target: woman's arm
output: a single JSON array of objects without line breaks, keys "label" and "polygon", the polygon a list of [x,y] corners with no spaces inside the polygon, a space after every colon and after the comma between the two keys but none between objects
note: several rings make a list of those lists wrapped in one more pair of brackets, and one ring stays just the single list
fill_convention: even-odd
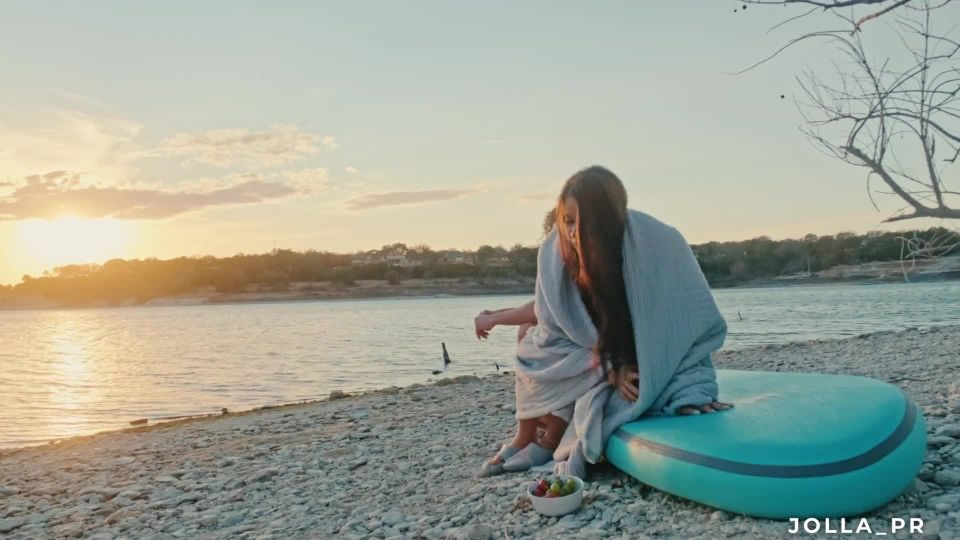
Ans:
[{"label": "woman's arm", "polygon": [[494,325],[519,325],[531,323],[537,323],[537,320],[534,308],[534,302],[531,301],[527,303],[515,308],[499,310],[492,313]]},{"label": "woman's arm", "polygon": [[535,324],[537,323],[533,300],[525,304],[515,308],[509,308],[492,311],[482,311],[475,319],[475,328],[478,339],[486,338],[494,327],[500,325],[512,325]]}]

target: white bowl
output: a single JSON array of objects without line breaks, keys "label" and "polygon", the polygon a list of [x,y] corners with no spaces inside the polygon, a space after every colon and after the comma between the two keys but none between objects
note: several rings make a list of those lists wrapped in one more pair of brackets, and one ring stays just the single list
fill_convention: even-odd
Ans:
[{"label": "white bowl", "polygon": [[576,510],[581,506],[583,497],[584,485],[583,481],[579,478],[575,476],[558,475],[559,479],[564,482],[571,478],[575,480],[577,487],[573,494],[552,498],[542,497],[538,497],[533,494],[536,486],[536,482],[530,484],[527,489],[527,493],[531,500],[536,511],[545,516],[560,516],[568,514]]}]

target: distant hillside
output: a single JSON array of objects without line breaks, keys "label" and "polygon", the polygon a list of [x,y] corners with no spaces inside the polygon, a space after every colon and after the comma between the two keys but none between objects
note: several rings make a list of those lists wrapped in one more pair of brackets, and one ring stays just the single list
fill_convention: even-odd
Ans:
[{"label": "distant hillside", "polygon": [[[157,299],[186,298],[232,299],[265,298],[266,292],[280,299],[293,299],[422,294],[466,294],[483,292],[532,290],[532,279],[536,274],[537,247],[516,245],[509,249],[486,245],[474,251],[435,251],[424,245],[411,247],[399,242],[376,250],[351,254],[310,251],[275,250],[270,253],[227,257],[183,257],[167,260],[112,260],[100,265],[71,265],[59,267],[38,277],[26,276],[16,286],[0,286],[0,306],[98,306],[144,304]],[[736,242],[712,242],[691,246],[711,286],[726,287],[748,284],[786,284],[813,281],[873,280],[878,281],[903,279],[901,266],[902,236],[928,237],[950,235],[945,229],[857,235],[852,233],[776,241],[766,237]],[[918,264],[913,273],[915,279],[946,278],[957,277],[956,256]],[[359,281],[386,281],[385,287],[357,286]]]},{"label": "distant hillside", "polygon": [[930,260],[873,262],[856,265],[839,265],[818,273],[818,278],[832,280],[847,280],[902,281],[906,279],[910,281],[922,281],[947,278],[951,277],[960,278],[960,256],[948,256]]}]

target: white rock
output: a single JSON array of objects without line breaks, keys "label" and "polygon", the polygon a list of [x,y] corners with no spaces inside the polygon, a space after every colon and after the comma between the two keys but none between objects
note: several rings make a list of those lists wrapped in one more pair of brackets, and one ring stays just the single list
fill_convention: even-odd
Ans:
[{"label": "white rock", "polygon": [[389,527],[395,526],[404,521],[404,515],[396,509],[392,509],[380,517],[382,523]]},{"label": "white rock", "polygon": [[110,514],[105,518],[104,523],[108,525],[112,525],[124,519],[129,517],[130,514],[128,510],[122,508],[117,510]]},{"label": "white rock", "polygon": [[928,446],[933,447],[939,447],[941,446],[955,444],[957,441],[951,437],[939,435],[935,436],[928,437]]},{"label": "white rock", "polygon": [[931,497],[927,501],[927,508],[936,508],[936,505],[941,504],[948,504],[951,508],[960,504],[960,494],[951,494],[947,494]]},{"label": "white rock", "polygon": [[925,521],[923,528],[923,534],[921,538],[924,540],[938,540],[940,537],[940,525],[939,521]]},{"label": "white rock", "polygon": [[937,435],[945,436],[955,438],[960,438],[960,425],[953,424],[951,425],[947,425],[941,428],[937,431]]},{"label": "white rock", "polygon": [[242,522],[244,518],[243,514],[239,512],[228,513],[222,520],[221,523],[221,527],[231,527],[236,525]]},{"label": "white rock", "polygon": [[935,472],[933,481],[942,486],[955,486],[960,485],[960,471],[952,470],[943,470]]},{"label": "white rock", "polygon": [[33,513],[25,517],[30,524],[37,524],[49,522],[55,513],[53,510],[49,512],[37,513]]},{"label": "white rock", "polygon": [[280,470],[276,468],[267,468],[262,470],[258,471],[251,475],[247,478],[246,483],[252,483],[265,482],[269,480],[280,473]]},{"label": "white rock", "polygon": [[19,516],[17,517],[12,517],[0,519],[0,533],[5,533],[10,532],[26,524],[27,520],[25,517]]},{"label": "white rock", "polygon": [[175,505],[178,506],[185,504],[197,502],[200,498],[198,495],[190,493],[192,494],[187,494],[182,496],[176,500]]},{"label": "white rock", "polygon": [[141,499],[145,497],[144,490],[148,489],[141,486],[131,486],[119,492],[116,496],[121,496],[126,497],[130,499]]}]

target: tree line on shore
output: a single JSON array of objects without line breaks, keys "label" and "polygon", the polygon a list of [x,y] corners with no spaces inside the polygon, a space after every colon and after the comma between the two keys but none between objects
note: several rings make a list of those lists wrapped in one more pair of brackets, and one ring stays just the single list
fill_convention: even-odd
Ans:
[{"label": "tree line on shore", "polygon": [[[455,257],[422,245],[411,247],[398,243],[359,256],[311,250],[303,253],[280,248],[265,254],[240,254],[229,257],[182,257],[166,260],[151,259],[133,260],[114,259],[101,264],[80,264],[58,267],[37,277],[26,276],[16,285],[0,286],[0,304],[15,302],[19,298],[40,298],[66,306],[79,306],[95,304],[143,303],[152,299],[201,291],[236,293],[250,290],[285,291],[294,283],[327,282],[333,287],[350,288],[359,280],[385,280],[395,285],[407,279],[481,279],[521,277],[533,278],[536,273],[537,247],[516,245],[508,249],[486,245],[471,253],[461,252]],[[773,240],[765,236],[744,241],[712,242],[691,246],[711,287],[733,286],[753,280],[793,274],[807,275],[836,266],[881,261],[893,261],[901,259],[904,238],[942,237],[950,232],[940,227],[925,231],[849,233],[826,236],[808,235],[801,239]]]}]

